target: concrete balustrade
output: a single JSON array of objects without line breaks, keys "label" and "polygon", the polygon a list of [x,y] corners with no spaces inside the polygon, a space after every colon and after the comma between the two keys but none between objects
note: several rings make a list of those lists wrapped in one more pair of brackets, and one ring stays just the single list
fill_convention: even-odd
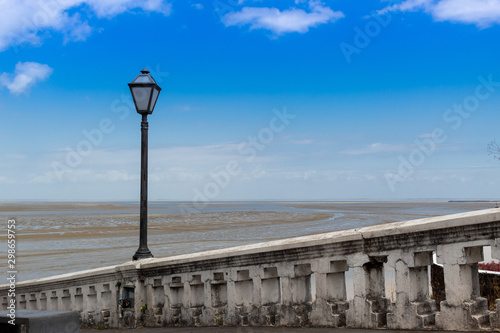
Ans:
[{"label": "concrete balustrade", "polygon": [[[405,329],[482,330],[500,329],[500,301],[497,300],[497,311],[489,311],[486,299],[480,297],[478,263],[483,260],[484,247],[491,246],[492,257],[500,260],[500,208],[481,211],[373,226],[363,228],[308,236],[173,257],[152,259],[18,283],[16,287],[16,304],[18,309],[70,310],[79,312],[82,326],[94,327],[102,323],[105,327],[166,326],[314,326]],[[440,312],[432,298],[429,277],[434,252],[438,263],[443,266],[446,299],[440,303]],[[3,284],[0,288],[0,309],[5,310],[8,305],[8,286]],[[391,300],[386,287],[390,281],[386,281],[388,269],[393,272],[395,295]]]}]

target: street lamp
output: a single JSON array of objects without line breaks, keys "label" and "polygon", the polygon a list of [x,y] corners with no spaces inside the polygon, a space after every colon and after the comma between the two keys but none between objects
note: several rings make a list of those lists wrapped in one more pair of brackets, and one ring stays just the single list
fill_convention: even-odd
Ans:
[{"label": "street lamp", "polygon": [[140,240],[139,247],[132,259],[137,260],[154,257],[147,246],[147,214],[148,158],[148,128],[147,115],[152,114],[161,89],[149,73],[148,69],[143,69],[140,73],[132,82],[128,84],[131,91],[137,112],[142,115],[141,130],[141,179],[140,202]]}]

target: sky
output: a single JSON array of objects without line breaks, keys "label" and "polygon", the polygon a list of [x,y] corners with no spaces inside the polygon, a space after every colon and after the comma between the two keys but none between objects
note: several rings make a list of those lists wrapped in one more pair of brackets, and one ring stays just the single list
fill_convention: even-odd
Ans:
[{"label": "sky", "polygon": [[87,201],[139,200],[140,148],[140,115],[136,113],[127,84],[146,67],[162,89],[154,113],[149,116],[149,200],[187,200],[199,205],[222,200],[328,200],[499,199],[500,161],[488,151],[488,144],[500,139],[499,123],[500,87],[500,0],[373,0],[361,1],[333,0],[209,0],[0,0],[0,200]]}]

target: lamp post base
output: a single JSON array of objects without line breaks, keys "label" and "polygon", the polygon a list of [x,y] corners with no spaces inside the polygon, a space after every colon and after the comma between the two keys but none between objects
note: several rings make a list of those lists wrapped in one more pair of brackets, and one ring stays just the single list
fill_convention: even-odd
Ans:
[{"label": "lamp post base", "polygon": [[134,255],[133,258],[134,261],[143,259],[152,258],[154,257],[148,248],[139,248]]}]

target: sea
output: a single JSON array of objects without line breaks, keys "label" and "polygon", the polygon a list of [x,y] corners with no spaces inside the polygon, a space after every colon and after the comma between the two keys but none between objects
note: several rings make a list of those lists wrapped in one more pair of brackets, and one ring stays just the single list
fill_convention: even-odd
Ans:
[{"label": "sea", "polygon": [[[148,213],[148,247],[156,258],[231,247],[280,239],[354,228],[372,225],[493,208],[497,206],[497,202],[420,200],[416,201],[261,201],[213,202],[201,206],[188,202],[165,201],[149,202]],[[0,203],[0,217],[6,231],[9,220],[15,220],[16,243],[15,253],[17,280],[22,281],[119,264],[130,261],[139,244],[139,206],[137,202],[41,202],[9,203]],[[5,259],[0,261],[0,271],[7,272],[7,233],[3,231],[0,242]]]}]

